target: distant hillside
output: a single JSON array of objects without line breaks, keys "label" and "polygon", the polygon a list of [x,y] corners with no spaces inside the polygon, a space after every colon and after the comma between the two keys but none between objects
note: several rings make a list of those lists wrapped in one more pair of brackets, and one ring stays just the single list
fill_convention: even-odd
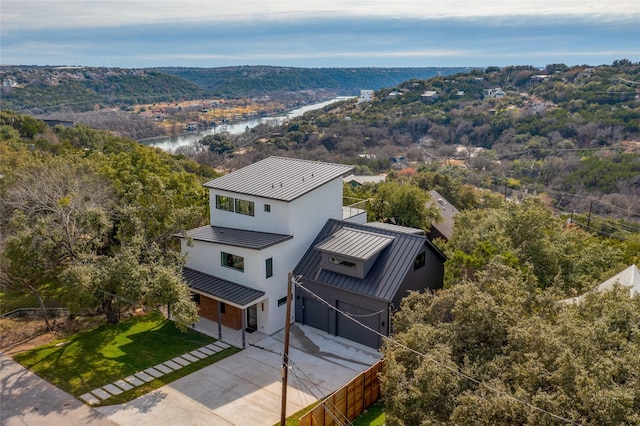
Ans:
[{"label": "distant hillside", "polygon": [[1,68],[0,75],[3,83],[1,108],[22,112],[28,112],[36,114],[54,111],[70,111],[79,112],[91,110],[97,107],[119,107],[143,103],[202,98],[207,96],[206,91],[192,82],[153,70],[141,70],[110,68],[74,67],[7,66]]},{"label": "distant hillside", "polygon": [[244,96],[253,96],[278,92],[293,92],[324,89],[340,95],[357,95],[361,89],[371,89],[375,90],[385,87],[391,87],[410,79],[428,79],[435,76],[452,74],[469,71],[471,68],[304,68],[261,66],[239,66],[235,67],[209,68],[157,68],[158,71],[173,75],[195,83],[217,96],[233,97]]}]

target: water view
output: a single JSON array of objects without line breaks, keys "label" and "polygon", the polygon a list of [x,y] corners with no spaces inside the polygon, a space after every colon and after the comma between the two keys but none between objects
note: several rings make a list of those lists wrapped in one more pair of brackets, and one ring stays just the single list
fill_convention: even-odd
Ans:
[{"label": "water view", "polygon": [[340,96],[327,101],[309,105],[292,110],[285,115],[281,116],[256,118],[231,124],[227,124],[210,128],[202,131],[190,132],[172,136],[141,140],[139,142],[146,145],[160,148],[166,151],[172,151],[180,147],[189,145],[200,140],[206,136],[225,132],[236,135],[244,132],[260,124],[267,123],[278,125],[293,118],[300,116],[309,111],[319,109],[338,101],[352,99],[352,97]]}]

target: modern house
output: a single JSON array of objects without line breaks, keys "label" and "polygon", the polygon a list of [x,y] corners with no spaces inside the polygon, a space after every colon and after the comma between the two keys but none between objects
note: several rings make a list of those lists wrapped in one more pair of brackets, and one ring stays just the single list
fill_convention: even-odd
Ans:
[{"label": "modern house", "polygon": [[[377,349],[382,343],[382,335],[387,336],[392,332],[391,313],[399,308],[401,299],[413,290],[437,289],[442,287],[445,257],[425,236],[422,230],[388,224],[359,224],[331,219],[326,223],[294,270],[294,274],[301,285],[295,291],[295,321]],[[364,328],[353,319],[366,325],[368,329]]]},{"label": "modern house", "polygon": [[[270,157],[204,184],[209,189],[210,205],[210,225],[186,231],[180,235],[182,253],[186,255],[184,274],[199,306],[201,316],[230,328],[273,334],[285,326],[288,273],[292,271],[305,283],[309,283],[329,300],[352,312],[376,312],[384,307],[375,328],[389,334],[389,309],[396,307],[407,291],[442,286],[444,256],[423,236],[395,230],[381,229],[366,225],[366,209],[363,203],[343,207],[343,176],[352,170],[352,166],[280,157]],[[312,304],[301,288],[297,288],[291,318],[332,333],[377,347],[379,341],[370,337],[363,339],[341,323],[336,329],[336,318],[324,324],[327,313]],[[346,252],[339,246],[347,243]]]},{"label": "modern house", "polygon": [[180,235],[182,252],[187,256],[184,275],[199,304],[201,316],[235,329],[248,329],[271,334],[284,327],[288,276],[323,226],[330,219],[366,222],[366,210],[353,206],[343,208],[342,187],[342,176],[351,170],[352,166],[278,157],[270,157],[204,184],[209,189],[210,203],[210,225],[190,230]]},{"label": "modern house", "polygon": [[372,101],[374,97],[374,90],[365,89],[361,90],[361,91],[357,101],[358,105],[360,103],[372,102]]}]

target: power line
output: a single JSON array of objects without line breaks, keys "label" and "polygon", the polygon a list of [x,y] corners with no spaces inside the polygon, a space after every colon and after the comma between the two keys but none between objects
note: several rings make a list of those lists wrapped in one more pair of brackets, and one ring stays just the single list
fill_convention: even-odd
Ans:
[{"label": "power line", "polygon": [[[294,368],[291,369],[292,373],[298,380],[314,397],[320,401],[320,404],[324,406],[329,409],[324,412],[329,414],[334,420],[338,425],[352,426],[353,424],[343,412],[334,404],[330,400],[326,398],[322,400],[322,392],[306,373],[300,369],[296,367],[305,377],[309,383],[310,383],[321,393],[319,397],[315,395],[313,390],[308,387],[305,383],[305,381],[299,378]],[[334,413],[334,412],[339,415],[344,421],[343,423]]]},{"label": "power line", "polygon": [[562,421],[576,426],[580,426],[580,424],[570,419],[557,415],[542,408],[536,406],[528,402],[515,397],[505,392],[495,388],[479,380],[443,363],[404,344],[399,342],[392,338],[384,335],[376,330],[360,322],[346,313],[335,307],[310,290],[303,286],[298,280],[300,276],[292,280],[295,285],[308,293],[321,303],[346,317],[360,326],[377,335],[385,341],[393,344],[409,351],[427,360],[436,364],[445,369],[495,393],[503,396],[513,401],[526,406],[537,411],[551,416]]}]

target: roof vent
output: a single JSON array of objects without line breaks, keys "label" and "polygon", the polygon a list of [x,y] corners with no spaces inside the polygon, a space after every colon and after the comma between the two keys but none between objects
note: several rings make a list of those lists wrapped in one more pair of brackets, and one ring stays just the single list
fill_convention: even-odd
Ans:
[{"label": "roof vent", "polygon": [[284,186],[283,185],[282,181],[281,183],[280,181],[280,187]]},{"label": "roof vent", "polygon": [[272,182],[272,190],[275,186]]}]

